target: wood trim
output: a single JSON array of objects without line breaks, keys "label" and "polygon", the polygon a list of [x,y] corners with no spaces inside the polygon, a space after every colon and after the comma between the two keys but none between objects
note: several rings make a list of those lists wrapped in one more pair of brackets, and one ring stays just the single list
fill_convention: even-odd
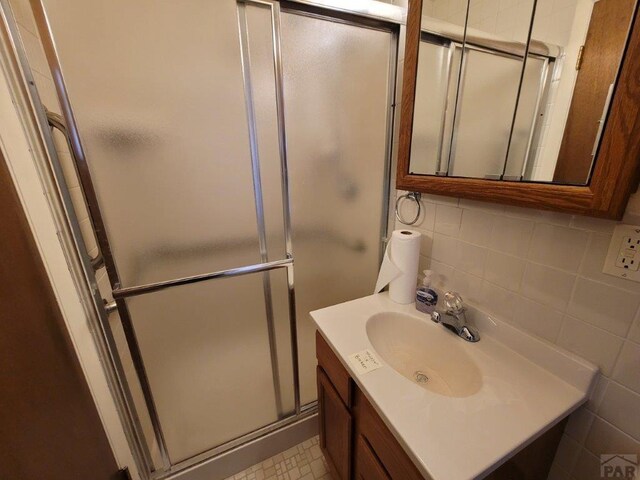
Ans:
[{"label": "wood trim", "polygon": [[640,166],[640,11],[637,7],[612,102],[610,113],[606,123],[590,184],[586,186],[575,186],[499,181],[478,179],[416,175],[409,174],[409,167],[419,41],[422,0],[410,0],[407,22],[402,101],[396,183],[398,189],[443,195],[606,218],[621,219],[635,184]]},{"label": "wood trim", "polygon": [[0,223],[3,229],[0,238],[0,362],[0,479],[45,480],[89,479],[104,480],[121,478],[116,461],[76,353],[42,259],[3,155],[0,149]]},{"label": "wood trim", "polygon": [[640,8],[636,6],[635,17],[612,103],[611,111],[607,120],[590,187],[596,196],[593,206],[593,211],[612,212],[611,218],[622,218],[628,199],[634,187],[634,182],[640,168]]},{"label": "wood trim", "polygon": [[356,443],[356,478],[359,480],[391,480],[390,476],[371,448],[366,438],[359,434]]},{"label": "wood trim", "polygon": [[589,176],[592,164],[593,142],[599,129],[599,123],[611,84],[617,79],[620,62],[620,54],[627,44],[628,30],[620,27],[631,23],[635,9],[636,0],[600,0],[594,3],[585,42],[581,49],[579,70],[577,75],[554,173],[553,181],[557,183],[578,184]]},{"label": "wood trim", "polygon": [[[432,480],[428,477],[424,477],[420,472],[385,424],[364,394],[356,387],[353,410],[355,417],[356,430],[355,434],[356,438],[363,437],[367,441],[370,448],[392,479],[403,480]],[[358,459],[356,458],[355,464],[358,465]]]},{"label": "wood trim", "polygon": [[[401,188],[398,184],[403,177],[408,175],[412,137],[415,96],[418,61],[418,54],[421,32],[422,0],[409,0],[406,29],[405,53],[403,69],[403,78],[398,153],[396,187]],[[407,172],[404,176],[402,172]]]},{"label": "wood trim", "polygon": [[330,380],[320,366],[317,366],[317,379],[319,410],[320,446],[330,468],[332,475],[339,480],[347,480],[351,478],[353,421],[350,411],[345,406]]},{"label": "wood trim", "polygon": [[341,399],[349,409],[352,405],[352,386],[351,377],[336,355],[326,341],[319,332],[316,332],[316,355],[319,364],[328,377],[338,393]]}]

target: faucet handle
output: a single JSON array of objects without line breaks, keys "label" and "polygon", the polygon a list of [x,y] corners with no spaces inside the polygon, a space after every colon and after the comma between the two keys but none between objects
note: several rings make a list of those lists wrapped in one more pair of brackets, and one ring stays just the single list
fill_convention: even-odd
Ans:
[{"label": "faucet handle", "polygon": [[465,309],[462,298],[457,292],[449,291],[444,294],[444,300],[443,300],[446,312],[450,314],[455,315],[462,313]]}]

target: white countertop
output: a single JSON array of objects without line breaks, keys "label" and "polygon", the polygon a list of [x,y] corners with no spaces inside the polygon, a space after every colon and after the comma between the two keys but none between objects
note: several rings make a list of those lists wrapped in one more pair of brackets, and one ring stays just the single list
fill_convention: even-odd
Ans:
[{"label": "white countertop", "polygon": [[400,375],[381,359],[382,368],[358,375],[348,360],[348,356],[366,349],[376,352],[366,334],[366,323],[372,315],[382,312],[399,312],[423,319],[428,328],[445,329],[416,310],[414,304],[400,305],[391,301],[386,292],[311,312],[312,317],[320,331],[420,471],[434,480],[465,480],[483,477],[585,402],[597,372],[597,367],[555,346],[524,333],[506,324],[478,315],[474,317],[482,339],[476,343],[467,342],[450,333],[479,368],[483,382],[478,391],[469,396],[459,398],[441,395],[423,388]]}]

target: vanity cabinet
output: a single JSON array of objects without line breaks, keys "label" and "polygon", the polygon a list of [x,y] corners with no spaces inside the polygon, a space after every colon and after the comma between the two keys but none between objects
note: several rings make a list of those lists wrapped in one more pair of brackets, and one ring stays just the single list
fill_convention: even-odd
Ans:
[{"label": "vanity cabinet", "polygon": [[317,374],[320,432],[320,445],[334,477],[340,480],[356,479],[361,480],[423,480],[423,477],[361,391],[357,387],[331,348],[318,332],[316,338],[316,348],[318,361]]},{"label": "vanity cabinet", "polygon": [[335,476],[341,479],[350,478],[351,464],[352,426],[353,422],[351,413],[344,404],[331,382],[320,366],[317,366],[318,395],[320,418],[320,446]]},{"label": "vanity cabinet", "polygon": [[390,480],[391,478],[373,451],[365,437],[360,435],[357,439],[355,456],[357,461],[356,470],[358,474],[357,478],[361,479],[376,480]]},{"label": "vanity cabinet", "polygon": [[[322,335],[316,333],[316,347],[318,363],[317,373],[320,432],[320,446],[334,478],[340,480],[432,480],[422,475],[366,397],[360,390]],[[490,480],[537,480],[546,479],[566,422],[562,421],[542,435],[486,477]]]}]

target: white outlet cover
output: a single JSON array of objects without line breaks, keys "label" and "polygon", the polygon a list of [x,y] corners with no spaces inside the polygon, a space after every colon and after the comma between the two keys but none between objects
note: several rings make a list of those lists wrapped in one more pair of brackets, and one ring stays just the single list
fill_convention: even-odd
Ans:
[{"label": "white outlet cover", "polygon": [[603,269],[603,273],[637,282],[640,282],[640,270],[638,267],[640,264],[640,226],[628,225],[620,224],[615,227]]}]

